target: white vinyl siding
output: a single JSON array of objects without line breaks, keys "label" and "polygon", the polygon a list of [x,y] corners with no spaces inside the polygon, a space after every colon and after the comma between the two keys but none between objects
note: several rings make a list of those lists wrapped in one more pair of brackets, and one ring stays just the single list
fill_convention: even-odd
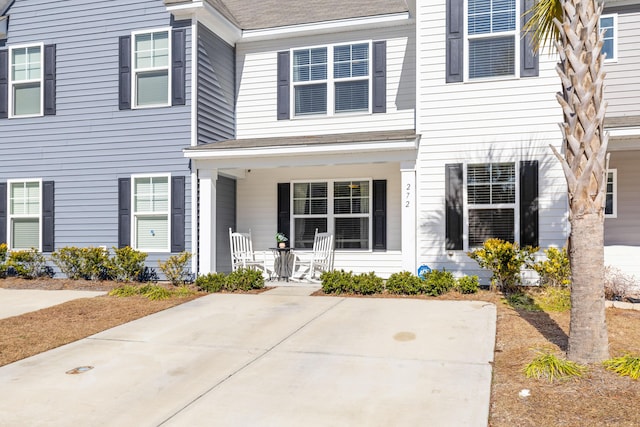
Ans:
[{"label": "white vinyl siding", "polygon": [[170,250],[169,234],[170,227],[169,216],[170,202],[169,198],[170,192],[170,177],[166,175],[153,175],[149,176],[132,176],[132,201],[133,211],[134,249],[150,252],[166,252]]},{"label": "white vinyl siding", "polygon": [[599,23],[601,31],[604,31],[604,43],[602,49],[602,53],[606,54],[606,61],[617,61],[617,14],[602,14]]},{"label": "white vinyl siding", "polygon": [[516,0],[467,0],[466,14],[467,18],[467,59],[468,79],[510,76],[516,76],[516,65],[518,38],[516,37],[518,29],[518,14]]},{"label": "white vinyl siding", "polygon": [[41,195],[41,180],[27,180],[25,181],[9,181],[8,201],[9,211],[9,246],[10,250],[21,250],[34,248],[40,250],[41,246]]},{"label": "white vinyl siding", "polygon": [[617,169],[610,169],[607,174],[606,194],[605,211],[605,217],[616,218],[617,216]]},{"label": "white vinyl siding", "polygon": [[370,73],[370,41],[361,43],[345,44],[292,50],[292,103],[294,116],[300,116],[325,114],[330,115],[351,112],[357,112],[370,113],[370,105],[371,82]]},{"label": "white vinyl siding", "polygon": [[132,37],[133,91],[133,106],[137,108],[166,106],[170,105],[170,90],[171,74],[170,70],[171,58],[170,40],[171,34],[169,29],[144,32],[134,32]]},{"label": "white vinyl siding", "polygon": [[43,45],[37,45],[14,47],[10,48],[10,94],[9,98],[10,112],[10,117],[26,117],[41,116],[43,113],[43,81]]}]

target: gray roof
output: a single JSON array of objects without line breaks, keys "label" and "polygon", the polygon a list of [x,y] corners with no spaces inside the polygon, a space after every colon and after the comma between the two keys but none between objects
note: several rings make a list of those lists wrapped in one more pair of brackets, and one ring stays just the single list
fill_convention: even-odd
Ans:
[{"label": "gray roof", "polygon": [[[204,0],[224,16],[243,30],[253,30],[344,19],[408,12],[406,0],[369,0],[358,2],[338,0]],[[190,3],[190,0],[164,0],[167,5]]]}]

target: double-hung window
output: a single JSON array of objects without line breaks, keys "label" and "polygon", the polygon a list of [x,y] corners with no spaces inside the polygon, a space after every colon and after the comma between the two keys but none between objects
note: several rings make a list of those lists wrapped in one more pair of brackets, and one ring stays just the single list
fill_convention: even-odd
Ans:
[{"label": "double-hung window", "polygon": [[617,14],[607,14],[600,17],[599,25],[601,31],[604,31],[604,43],[602,49],[602,53],[606,54],[606,61],[613,61],[617,60]]},{"label": "double-hung window", "polygon": [[10,117],[30,117],[43,115],[43,45],[38,45],[10,47],[10,86],[9,107]]},{"label": "double-hung window", "polygon": [[335,237],[335,245],[337,249],[371,249],[371,182],[367,180],[336,180],[321,182],[299,182],[293,183],[293,243],[295,248],[312,248],[316,228],[320,232],[332,232]]},{"label": "double-hung window", "polygon": [[467,0],[467,48],[468,78],[473,79],[516,75],[516,61],[518,45],[518,21],[519,13],[516,0]]},{"label": "double-hung window", "polygon": [[170,187],[168,175],[152,175],[148,176],[132,176],[132,194],[134,242],[135,249],[145,251],[166,252],[170,250],[169,232],[170,228],[169,219],[170,202],[169,204]]},{"label": "double-hung window", "polygon": [[299,116],[325,114],[329,115],[350,112],[370,112],[370,88],[371,84],[370,69],[370,42],[328,46],[293,50],[292,73],[293,97],[294,116]]},{"label": "double-hung window", "polygon": [[144,32],[134,32],[132,39],[132,64],[133,106],[137,108],[165,106],[170,105],[171,60],[170,39],[170,29]]},{"label": "double-hung window", "polygon": [[40,250],[41,244],[41,203],[42,193],[40,180],[26,180],[24,181],[9,181],[8,202],[9,210],[9,246],[11,250],[21,250],[34,248]]},{"label": "double-hung window", "polygon": [[511,242],[515,242],[516,178],[516,172],[515,163],[490,163],[486,164],[468,164],[467,169],[468,232],[469,244],[470,248],[481,246],[487,238],[497,238]]},{"label": "double-hung window", "polygon": [[605,210],[605,217],[617,218],[617,169],[609,169],[607,173],[606,193]]}]

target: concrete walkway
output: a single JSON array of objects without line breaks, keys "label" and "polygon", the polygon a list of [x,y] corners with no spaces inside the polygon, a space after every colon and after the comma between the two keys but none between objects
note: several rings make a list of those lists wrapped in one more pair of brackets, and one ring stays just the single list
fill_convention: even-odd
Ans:
[{"label": "concrete walkway", "polygon": [[[279,426],[487,426],[495,332],[496,308],[491,303],[390,299],[297,296],[301,288],[292,287],[290,293],[274,290],[258,295],[212,294],[42,354],[0,368],[0,426]],[[92,367],[81,373],[66,373],[85,366]]]},{"label": "concrete walkway", "polygon": [[58,290],[28,290],[8,289],[0,288],[0,319],[14,316],[56,305],[75,299],[82,298],[88,298],[106,294],[106,292],[88,291]]}]

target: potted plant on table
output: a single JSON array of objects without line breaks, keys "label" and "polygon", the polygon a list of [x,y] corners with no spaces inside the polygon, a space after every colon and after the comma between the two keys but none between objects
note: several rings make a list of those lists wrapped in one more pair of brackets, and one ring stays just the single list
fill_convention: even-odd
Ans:
[{"label": "potted plant on table", "polygon": [[286,243],[288,240],[284,233],[278,232],[275,237],[279,248],[285,248],[287,244]]}]

